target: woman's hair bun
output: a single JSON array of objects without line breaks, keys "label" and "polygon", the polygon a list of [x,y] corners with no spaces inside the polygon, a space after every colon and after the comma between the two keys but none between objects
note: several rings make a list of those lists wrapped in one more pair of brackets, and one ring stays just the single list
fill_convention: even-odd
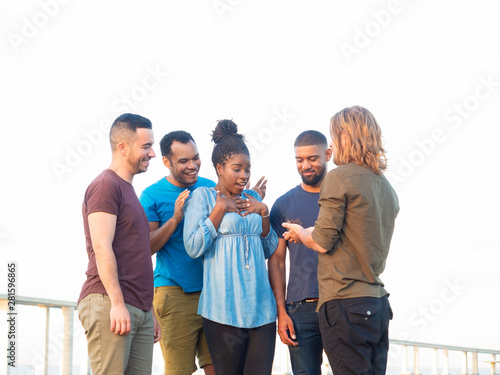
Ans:
[{"label": "woman's hair bun", "polygon": [[216,144],[220,142],[223,139],[229,136],[236,136],[239,138],[243,138],[243,136],[237,133],[237,125],[231,120],[224,119],[226,120],[218,120],[216,127],[212,133],[212,141]]}]

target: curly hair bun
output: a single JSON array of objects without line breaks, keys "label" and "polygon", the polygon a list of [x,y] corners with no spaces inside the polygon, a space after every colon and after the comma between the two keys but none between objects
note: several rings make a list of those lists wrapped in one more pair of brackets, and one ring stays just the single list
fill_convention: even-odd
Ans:
[{"label": "curly hair bun", "polygon": [[224,119],[226,120],[219,120],[216,127],[212,133],[212,141],[216,144],[220,142],[225,138],[229,136],[235,136],[239,138],[243,138],[243,136],[237,133],[237,125],[231,120]]}]

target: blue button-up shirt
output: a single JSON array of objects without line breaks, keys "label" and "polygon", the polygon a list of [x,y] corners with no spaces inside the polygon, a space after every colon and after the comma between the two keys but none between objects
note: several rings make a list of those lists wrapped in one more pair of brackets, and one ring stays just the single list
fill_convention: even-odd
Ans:
[{"label": "blue button-up shirt", "polygon": [[[276,306],[274,296],[269,282],[265,259],[269,258],[277,248],[278,237],[272,228],[266,237],[262,237],[262,217],[256,213],[243,217],[236,213],[225,213],[217,231],[208,217],[214,208],[216,201],[216,192],[214,188],[201,187],[194,191],[186,204],[184,222],[184,244],[187,252],[192,258],[203,257],[203,286],[199,303],[198,313],[205,318],[218,323],[243,328],[254,328],[276,321]],[[242,193],[260,200],[260,196],[254,190],[246,190]]]}]

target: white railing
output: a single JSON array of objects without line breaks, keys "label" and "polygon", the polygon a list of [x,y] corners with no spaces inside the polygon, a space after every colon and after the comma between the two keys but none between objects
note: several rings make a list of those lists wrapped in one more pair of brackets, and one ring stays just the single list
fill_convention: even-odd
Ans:
[{"label": "white railing", "polygon": [[[483,359],[482,363],[487,363],[490,367],[490,374],[496,374],[496,364],[500,363],[497,359],[497,355],[500,355],[500,351],[465,347],[396,340],[391,339],[389,344],[399,346],[403,349],[400,375],[423,375],[420,368],[421,356],[420,349],[430,350],[432,365],[430,375],[450,375],[450,352],[458,352],[461,357],[461,370],[460,375],[479,375],[479,356],[489,356],[488,360]],[[60,369],[60,374],[73,375],[73,328],[76,303],[72,302],[28,297],[15,296],[15,305],[26,305],[37,306],[45,309],[45,337],[43,367],[43,374],[48,375],[49,371],[50,313],[52,308],[62,309],[64,322],[62,349],[62,363]],[[291,375],[291,369],[289,362],[288,349],[283,359],[288,364],[280,367],[284,370],[274,375]],[[8,303],[8,296],[0,293],[0,310],[7,311]],[[80,365],[80,374],[91,375],[87,357],[85,355],[85,363]],[[325,355],[322,368],[322,374],[332,374]],[[159,374],[163,374],[162,368],[163,362],[161,357],[159,361]],[[413,360],[409,362],[409,352],[413,347]],[[413,371],[409,371],[410,362],[413,366]],[[12,367],[7,366],[7,375]],[[441,362],[441,371],[438,369]]]},{"label": "white railing", "polygon": [[[37,306],[45,309],[45,333],[44,356],[43,374],[48,375],[49,356],[50,316],[51,309],[56,308],[62,309],[64,320],[64,327],[62,349],[62,366],[61,368],[62,374],[72,374],[73,353],[73,329],[74,315],[77,305],[75,302],[62,301],[47,299],[28,297],[22,297],[15,295],[15,305],[26,305]],[[8,306],[9,296],[4,294],[0,294],[0,310],[8,310]],[[10,374],[11,366],[7,366],[6,375]]]},{"label": "white railing", "polygon": [[[461,375],[479,375],[479,363],[478,358],[480,354],[486,355],[490,355],[490,360],[485,360],[490,366],[490,374],[496,374],[496,363],[500,363],[495,356],[500,355],[500,351],[467,347],[463,347],[435,344],[396,340],[390,340],[391,345],[400,345],[403,349],[402,363],[400,375],[421,375],[420,366],[420,348],[427,348],[432,350],[432,367],[430,375],[450,375],[450,361],[449,352],[458,352],[461,356]],[[413,347],[413,371],[409,372],[408,351],[408,347]],[[439,359],[442,358],[442,369],[439,373]],[[469,356],[473,365],[469,366]],[[473,372],[468,372],[470,367]]]}]

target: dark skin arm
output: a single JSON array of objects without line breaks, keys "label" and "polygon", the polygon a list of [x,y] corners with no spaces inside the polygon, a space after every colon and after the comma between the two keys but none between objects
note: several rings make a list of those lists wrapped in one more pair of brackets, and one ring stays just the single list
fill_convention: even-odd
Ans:
[{"label": "dark skin arm", "polygon": [[159,222],[149,222],[150,232],[150,237],[151,255],[152,255],[159,251],[165,244],[170,238],[183,218],[183,208],[186,200],[189,196],[190,191],[186,189],[181,193],[179,195],[175,203],[174,215],[160,227]]},{"label": "dark skin arm", "polygon": [[287,244],[286,240],[280,238],[277,249],[269,259],[268,262],[268,270],[270,283],[276,300],[278,316],[278,333],[282,342],[287,345],[292,346],[298,346],[298,342],[291,340],[296,338],[293,321],[287,313],[286,308],[285,296],[286,286],[286,254]]}]

